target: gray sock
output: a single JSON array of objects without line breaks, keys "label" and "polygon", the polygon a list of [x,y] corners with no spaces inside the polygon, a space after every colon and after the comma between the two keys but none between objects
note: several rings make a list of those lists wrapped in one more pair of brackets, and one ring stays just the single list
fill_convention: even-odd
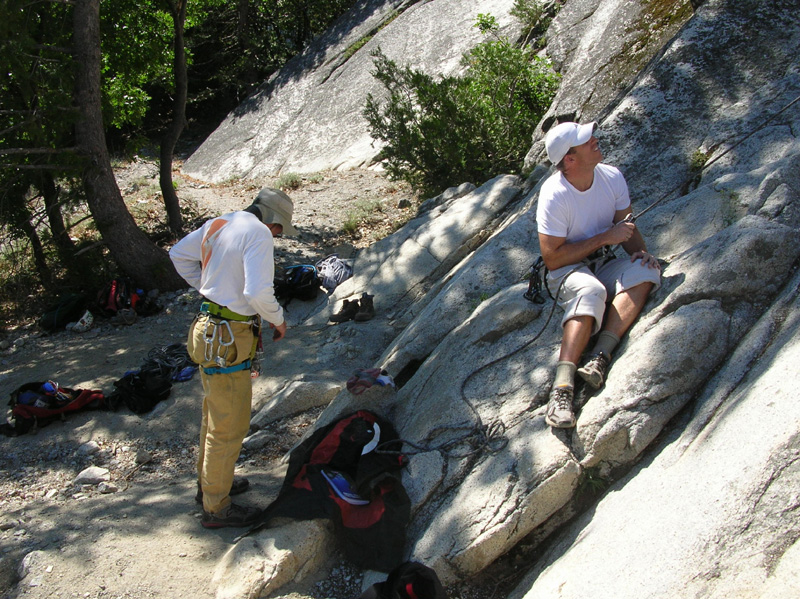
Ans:
[{"label": "gray sock", "polygon": [[574,363],[566,361],[558,361],[556,369],[556,373],[553,387],[561,387],[563,386],[574,387],[574,378],[577,367]]},{"label": "gray sock", "polygon": [[596,343],[592,352],[594,354],[601,352],[605,354],[610,359],[614,350],[620,342],[620,338],[608,331],[602,331],[599,335]]}]

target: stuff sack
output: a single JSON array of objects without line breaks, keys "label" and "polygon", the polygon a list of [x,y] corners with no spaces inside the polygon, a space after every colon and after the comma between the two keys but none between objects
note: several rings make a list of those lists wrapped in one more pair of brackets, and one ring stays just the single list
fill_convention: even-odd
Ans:
[{"label": "stuff sack", "polygon": [[303,265],[296,265],[287,267],[280,276],[275,278],[274,285],[275,298],[285,306],[293,299],[305,300],[306,301],[316,299],[320,290],[320,280],[318,276],[316,266],[305,264]]},{"label": "stuff sack", "polygon": [[322,285],[329,293],[334,291],[337,286],[352,276],[353,268],[351,264],[339,258],[337,254],[332,254],[315,264],[318,276]]},{"label": "stuff sack", "polygon": [[45,426],[55,420],[63,420],[68,413],[90,409],[102,409],[106,407],[105,398],[102,392],[98,390],[75,390],[63,387],[52,381],[25,383],[11,393],[10,402],[13,425],[6,424],[2,429],[2,433],[12,436],[24,434],[37,427]]}]

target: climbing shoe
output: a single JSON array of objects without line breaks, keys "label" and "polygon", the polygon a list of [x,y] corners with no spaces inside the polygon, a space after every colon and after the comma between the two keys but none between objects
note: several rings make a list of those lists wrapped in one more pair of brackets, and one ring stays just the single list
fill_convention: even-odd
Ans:
[{"label": "climbing shoe", "polygon": [[262,513],[261,509],[254,507],[246,507],[231,503],[227,508],[221,512],[213,514],[204,511],[201,520],[201,525],[205,528],[244,527],[252,526],[258,522]]},{"label": "climbing shoe", "polygon": [[[249,488],[250,484],[248,478],[234,476],[231,488],[229,494],[231,496],[237,495],[246,492]],[[194,500],[201,505],[203,501],[203,493],[199,481],[197,482],[197,492]]]},{"label": "climbing shoe", "polygon": [[573,408],[573,388],[568,386],[559,386],[552,389],[547,406],[545,418],[546,423],[555,428],[571,428],[575,426],[576,420]]},{"label": "climbing shoe", "polygon": [[595,389],[599,389],[604,383],[610,360],[608,356],[603,352],[599,352],[589,357],[588,361],[580,368],[577,370],[577,374],[590,386]]},{"label": "climbing shoe", "polygon": [[354,318],[359,310],[359,300],[344,300],[343,304],[340,311],[330,317],[328,321],[335,323],[340,323],[355,319]]},{"label": "climbing shoe", "polygon": [[360,305],[358,310],[353,319],[358,322],[368,321],[374,317],[375,313],[373,301],[374,295],[369,295],[364,291],[360,300]]}]

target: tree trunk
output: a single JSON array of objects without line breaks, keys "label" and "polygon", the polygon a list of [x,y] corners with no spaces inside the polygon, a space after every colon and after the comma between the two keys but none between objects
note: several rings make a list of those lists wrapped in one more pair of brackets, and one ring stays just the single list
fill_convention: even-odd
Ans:
[{"label": "tree trunk", "polygon": [[29,212],[25,208],[26,216],[16,226],[29,240],[34,258],[35,267],[42,285],[46,288],[50,285],[51,279],[51,273],[49,269],[41,240],[31,222],[31,217]]},{"label": "tree trunk", "polygon": [[174,35],[174,60],[173,67],[175,82],[175,94],[173,104],[173,116],[172,123],[162,139],[160,153],[160,185],[168,219],[168,226],[173,233],[178,236],[182,235],[183,224],[180,209],[179,199],[173,185],[172,172],[172,162],[175,147],[184,127],[186,109],[188,82],[184,42],[184,29],[186,14],[187,0],[169,1],[169,6],[173,21]]},{"label": "tree trunk", "polygon": [[39,174],[38,181],[38,186],[43,198],[48,222],[53,237],[53,241],[61,258],[62,262],[68,262],[68,258],[74,250],[74,245],[65,226],[61,209],[58,199],[59,197],[59,190],[51,172],[44,171]]},{"label": "tree trunk", "polygon": [[76,81],[75,100],[80,114],[75,129],[77,144],[87,163],[84,174],[83,182],[88,204],[98,229],[112,256],[123,272],[139,286],[151,289],[172,290],[186,286],[169,260],[167,252],[155,245],[138,227],[126,207],[112,171],[104,134],[101,106],[100,65],[99,0],[74,0],[74,39],[76,63]]}]

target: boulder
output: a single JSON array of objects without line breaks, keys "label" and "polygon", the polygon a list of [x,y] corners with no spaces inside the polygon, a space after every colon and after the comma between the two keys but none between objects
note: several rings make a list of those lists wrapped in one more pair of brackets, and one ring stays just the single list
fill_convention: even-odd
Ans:
[{"label": "boulder", "polygon": [[289,523],[255,533],[245,538],[232,547],[218,563],[212,581],[216,588],[216,599],[253,599],[268,595],[289,582],[299,582],[319,568],[330,556],[335,546],[331,523],[326,520],[309,520]]},{"label": "boulder", "polygon": [[454,75],[462,69],[461,56],[482,41],[481,33],[473,26],[479,13],[490,14],[496,17],[502,33],[516,38],[521,26],[509,15],[514,0],[431,0],[427,2],[404,0],[367,0],[357,4],[304,52],[292,60],[232,113],[186,162],[182,170],[191,176],[212,182],[222,181],[234,176],[249,178],[272,176],[280,172],[315,172],[332,169],[344,169],[373,164],[381,146],[373,142],[362,114],[368,93],[381,97],[383,89],[372,74],[374,67],[371,52],[380,47],[387,57],[434,75]]},{"label": "boulder", "polygon": [[342,383],[302,376],[300,378],[289,382],[283,389],[267,398],[261,397],[253,406],[256,413],[251,419],[251,428],[258,430],[279,419],[309,410],[316,407],[329,404],[342,387]]},{"label": "boulder", "polygon": [[689,0],[657,3],[626,0],[572,0],[564,4],[553,19],[546,33],[546,54],[563,78],[558,91],[534,136],[534,143],[525,160],[526,169],[546,160],[543,139],[544,133],[557,117],[585,122],[601,119],[606,108],[630,86],[642,70],[694,13]]}]

